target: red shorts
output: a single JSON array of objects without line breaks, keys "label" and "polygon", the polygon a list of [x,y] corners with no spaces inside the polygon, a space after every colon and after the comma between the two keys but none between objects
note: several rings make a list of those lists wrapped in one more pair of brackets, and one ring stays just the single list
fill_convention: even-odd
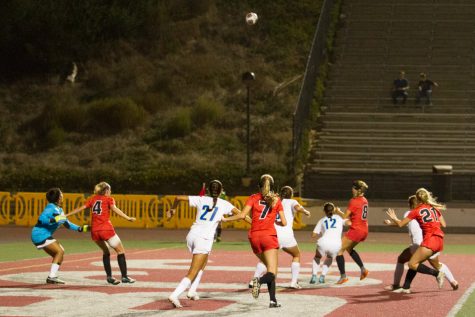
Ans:
[{"label": "red shorts", "polygon": [[93,241],[107,241],[115,235],[117,235],[116,234],[115,230],[100,230],[98,231],[91,231],[91,236]]},{"label": "red shorts", "polygon": [[345,236],[349,239],[354,242],[360,242],[364,241],[367,237],[368,233],[368,231],[355,230],[350,228],[346,233]]},{"label": "red shorts", "polygon": [[425,247],[432,250],[435,253],[439,252],[443,250],[443,237],[437,236],[438,235],[433,235],[424,238],[422,243],[421,244],[422,247]]},{"label": "red shorts", "polygon": [[248,237],[252,248],[254,253],[256,254],[260,254],[264,252],[265,251],[273,249],[279,249],[279,244],[278,240],[277,235],[269,235],[268,233],[262,234],[261,235],[253,233],[253,234]]}]

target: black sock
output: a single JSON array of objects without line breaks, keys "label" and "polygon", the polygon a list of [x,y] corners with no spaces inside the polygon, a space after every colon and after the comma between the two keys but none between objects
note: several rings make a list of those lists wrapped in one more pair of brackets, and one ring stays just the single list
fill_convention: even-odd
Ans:
[{"label": "black sock", "polygon": [[439,272],[421,263],[417,268],[417,272],[424,274],[433,275],[431,276],[437,277]]},{"label": "black sock", "polygon": [[341,275],[345,275],[345,260],[343,255],[339,255],[336,257],[336,261]]},{"label": "black sock", "polygon": [[410,269],[409,269],[406,274],[406,275],[403,287],[405,289],[410,289],[411,284],[413,280],[417,273],[417,271]]},{"label": "black sock", "polygon": [[269,293],[270,301],[277,303],[276,297],[275,295],[276,291],[275,276],[274,279],[269,283],[267,283],[267,285]]},{"label": "black sock", "polygon": [[221,237],[222,229],[222,228],[218,226],[216,232],[217,237]]},{"label": "black sock", "polygon": [[362,270],[364,266],[362,261],[358,253],[357,253],[354,249],[349,253],[352,258],[358,266],[359,266]]},{"label": "black sock", "polygon": [[118,254],[117,257],[118,262],[122,277],[127,277],[127,266],[125,256],[125,254]]},{"label": "black sock", "polygon": [[111,277],[112,275],[111,265],[110,260],[110,254],[103,254],[103,263],[104,269],[106,273],[107,277]]},{"label": "black sock", "polygon": [[271,282],[273,280],[275,280],[275,275],[273,273],[267,272],[259,279],[259,283],[262,284],[267,284]]}]

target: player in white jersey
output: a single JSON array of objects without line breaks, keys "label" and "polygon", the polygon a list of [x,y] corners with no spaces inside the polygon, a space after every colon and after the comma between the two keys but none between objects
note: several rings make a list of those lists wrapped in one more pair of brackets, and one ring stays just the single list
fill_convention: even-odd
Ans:
[{"label": "player in white jersey", "polygon": [[168,220],[173,216],[180,201],[189,201],[189,206],[197,208],[196,219],[191,228],[186,238],[188,249],[193,254],[190,268],[187,274],[181,281],[175,290],[168,298],[173,305],[178,308],[183,307],[179,301],[179,296],[189,287],[187,297],[192,300],[199,300],[196,290],[200,281],[210,253],[213,245],[215,231],[218,224],[222,219],[224,215],[230,215],[240,213],[240,211],[227,201],[219,198],[223,188],[221,182],[217,180],[212,180],[207,187],[211,197],[207,196],[177,196],[172,207],[167,213]]},{"label": "player in white jersey", "polygon": [[[400,283],[404,270],[404,264],[409,261],[412,255],[423,241],[423,237],[422,230],[416,220],[411,220],[407,225],[411,240],[411,244],[408,248],[404,249],[398,257],[394,275],[393,283],[384,288],[391,291],[401,288]],[[445,277],[449,282],[453,290],[458,290],[459,285],[449,268],[444,264],[439,261],[440,252],[437,252],[428,259],[429,263],[436,269],[445,273]],[[409,196],[408,202],[410,210],[405,212],[403,219],[409,214],[411,210],[415,208],[417,204],[417,200],[415,195]],[[394,224],[390,221],[385,221],[385,224],[390,225]]]},{"label": "player in white jersey", "polygon": [[[290,288],[299,289],[302,287],[298,284],[298,278],[300,270],[300,251],[296,240],[294,234],[292,225],[296,214],[299,212],[303,213],[308,217],[310,216],[310,212],[303,207],[294,199],[292,199],[293,195],[293,189],[289,186],[285,186],[281,188],[280,195],[287,224],[286,226],[275,225],[280,248],[287,253],[292,256],[291,273],[292,278],[291,279]],[[259,277],[266,272],[266,267],[261,261],[257,265],[254,277]],[[280,220],[278,215],[276,221]],[[252,280],[249,286],[250,288],[252,284]]]},{"label": "player in white jersey", "polygon": [[312,264],[312,276],[309,284],[315,284],[320,266],[321,257],[322,258],[324,254],[326,257],[322,267],[322,271],[319,279],[319,283],[325,283],[325,277],[332,263],[333,258],[337,256],[341,246],[341,239],[343,228],[345,221],[341,216],[334,214],[335,208],[334,203],[328,202],[324,204],[323,209],[325,213],[325,217],[321,218],[316,225],[312,233],[312,239],[320,235],[321,235],[317,242],[315,255]]}]

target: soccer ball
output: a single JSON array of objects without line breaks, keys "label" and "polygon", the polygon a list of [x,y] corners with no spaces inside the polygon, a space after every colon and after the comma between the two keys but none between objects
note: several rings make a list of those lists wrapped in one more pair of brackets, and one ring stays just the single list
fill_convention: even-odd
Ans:
[{"label": "soccer ball", "polygon": [[245,18],[246,22],[248,25],[252,25],[256,24],[257,20],[258,20],[258,16],[257,14],[253,12],[249,12],[246,16]]}]

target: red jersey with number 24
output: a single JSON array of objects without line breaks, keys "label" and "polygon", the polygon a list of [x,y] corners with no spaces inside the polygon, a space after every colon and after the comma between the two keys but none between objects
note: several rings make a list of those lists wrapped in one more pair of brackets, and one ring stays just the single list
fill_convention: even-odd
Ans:
[{"label": "red jersey with number 24", "polygon": [[113,226],[110,220],[110,212],[111,208],[115,205],[115,199],[109,196],[98,195],[94,195],[89,198],[86,202],[85,207],[91,208],[92,222],[92,227],[91,231],[114,230]]},{"label": "red jersey with number 24", "polygon": [[259,230],[261,234],[267,232],[270,234],[275,235],[277,234],[274,225],[277,215],[283,208],[280,198],[273,208],[272,208],[265,202],[261,193],[257,193],[250,196],[247,201],[245,205],[251,207],[251,213],[252,223],[250,231],[250,234]]},{"label": "red jersey with number 24", "polygon": [[348,208],[351,212],[350,217],[351,224],[350,229],[366,232],[368,232],[368,224],[367,220],[368,212],[368,203],[367,199],[363,196],[353,197],[349,202]]},{"label": "red jersey with number 24", "polygon": [[415,219],[419,224],[419,225],[422,230],[424,239],[430,236],[435,235],[442,237],[444,237],[444,233],[440,227],[440,219],[441,213],[435,208],[429,204],[421,204],[409,212],[408,216],[406,217],[412,220]]}]

